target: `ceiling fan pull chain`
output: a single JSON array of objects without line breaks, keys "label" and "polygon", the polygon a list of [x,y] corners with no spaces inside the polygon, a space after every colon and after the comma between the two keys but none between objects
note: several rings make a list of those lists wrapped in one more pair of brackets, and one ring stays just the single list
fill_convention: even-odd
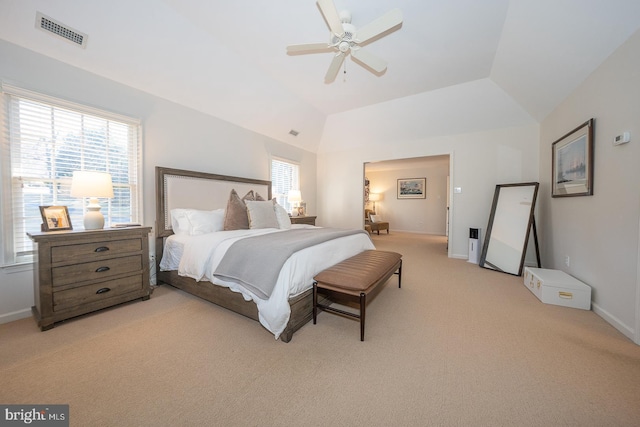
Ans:
[{"label": "ceiling fan pull chain", "polygon": [[347,61],[344,61],[343,64],[344,69],[343,70],[343,83],[346,83],[346,73],[347,75],[346,65]]}]

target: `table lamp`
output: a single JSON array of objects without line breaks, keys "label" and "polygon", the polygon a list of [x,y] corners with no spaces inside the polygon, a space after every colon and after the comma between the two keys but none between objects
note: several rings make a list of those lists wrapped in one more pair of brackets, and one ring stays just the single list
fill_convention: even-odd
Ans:
[{"label": "table lamp", "polygon": [[375,205],[375,202],[378,201],[382,200],[382,194],[378,193],[370,193],[369,196],[369,200],[373,202],[373,212],[376,213],[377,213]]},{"label": "table lamp", "polygon": [[301,191],[299,190],[289,190],[288,195],[288,202],[293,204],[292,205],[292,213],[291,211],[292,216],[298,216],[298,213],[297,204],[302,201],[301,195]]},{"label": "table lamp", "polygon": [[107,173],[92,171],[74,171],[73,175],[70,195],[73,197],[89,197],[89,203],[86,207],[87,210],[84,216],[84,226],[85,230],[91,230],[102,229],[104,226],[104,217],[100,210],[101,208],[98,202],[98,197],[107,198],[114,198],[111,174]]}]

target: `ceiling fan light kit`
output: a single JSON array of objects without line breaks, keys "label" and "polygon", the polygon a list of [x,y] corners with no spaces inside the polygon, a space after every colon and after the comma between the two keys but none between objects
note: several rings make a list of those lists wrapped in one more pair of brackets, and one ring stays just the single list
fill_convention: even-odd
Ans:
[{"label": "ceiling fan light kit", "polygon": [[385,72],[387,65],[386,61],[362,48],[362,46],[376,38],[386,35],[390,30],[399,28],[402,23],[402,13],[398,8],[390,11],[358,30],[351,22],[351,13],[347,11],[338,12],[332,0],[318,0],[317,3],[329,27],[330,33],[330,43],[315,43],[292,45],[287,46],[287,54],[301,54],[325,52],[334,52],[334,56],[325,75],[325,83],[330,83],[334,81],[346,56],[350,54],[354,60],[375,73]]}]

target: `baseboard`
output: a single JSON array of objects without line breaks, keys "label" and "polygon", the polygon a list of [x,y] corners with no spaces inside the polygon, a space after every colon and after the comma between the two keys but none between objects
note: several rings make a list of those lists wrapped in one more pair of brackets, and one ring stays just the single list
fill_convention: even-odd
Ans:
[{"label": "baseboard", "polygon": [[640,345],[640,343],[635,342],[635,331],[631,328],[620,321],[620,320],[603,309],[596,304],[592,302],[592,310],[598,315],[603,318],[606,322],[610,324],[628,338],[635,343]]},{"label": "baseboard", "polygon": [[32,311],[30,307],[26,309],[20,310],[0,315],[0,324],[8,323],[13,321],[18,320],[32,316]]}]

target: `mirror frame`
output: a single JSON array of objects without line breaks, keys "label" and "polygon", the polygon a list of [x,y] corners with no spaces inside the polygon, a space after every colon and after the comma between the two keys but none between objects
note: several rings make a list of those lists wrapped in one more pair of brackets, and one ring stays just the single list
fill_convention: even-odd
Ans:
[{"label": "mirror frame", "polygon": [[[529,183],[506,184],[496,185],[491,211],[480,260],[479,266],[510,274],[521,276],[526,255],[526,251],[531,231],[533,230],[535,248],[536,252],[538,267],[540,267],[540,259],[534,214],[539,185],[539,182],[527,182]],[[520,242],[516,242],[515,246],[507,247],[513,250],[519,256],[519,264],[516,273],[515,266],[506,266],[494,258],[487,260],[487,258],[492,240],[492,232],[496,232],[499,228],[501,233],[515,233],[524,237],[520,248]],[[517,220],[516,228],[509,229],[510,224],[505,223],[503,216],[509,212],[501,202],[501,194],[502,200],[506,200],[503,192],[515,187],[532,187],[531,202],[530,208],[526,216],[522,215]],[[524,235],[520,234],[523,230],[519,227],[526,221]],[[494,245],[504,242],[498,240],[494,237],[493,239]]]}]

